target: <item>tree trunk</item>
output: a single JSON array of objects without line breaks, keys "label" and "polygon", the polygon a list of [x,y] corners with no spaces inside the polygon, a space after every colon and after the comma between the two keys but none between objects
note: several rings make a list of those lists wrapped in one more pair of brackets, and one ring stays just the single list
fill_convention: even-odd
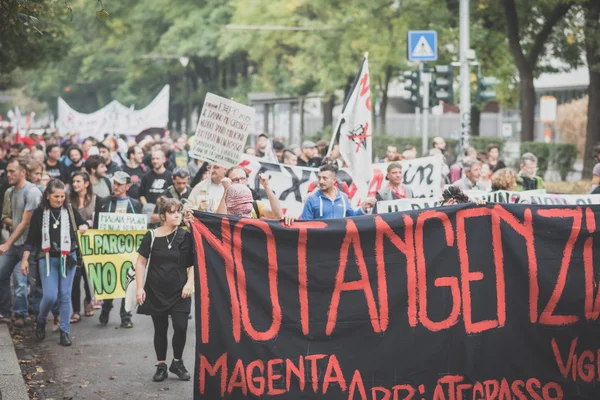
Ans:
[{"label": "tree trunk", "polygon": [[381,135],[387,135],[387,108],[389,101],[389,97],[388,92],[389,86],[392,76],[392,67],[388,66],[386,70],[385,79],[382,89],[382,97],[380,110],[380,114],[381,126],[379,130]]},{"label": "tree trunk", "polygon": [[332,95],[330,95],[323,104],[323,128],[329,126],[333,128],[333,110],[335,102],[335,97]]},{"label": "tree trunk", "polygon": [[305,100],[301,95],[299,104],[300,124],[300,143],[304,142],[305,131],[304,110],[304,106]]},{"label": "tree trunk", "polygon": [[585,42],[587,62],[590,76],[589,95],[585,152],[583,155],[584,163],[583,178],[591,179],[594,165],[594,147],[600,143],[600,38],[600,5],[597,1],[591,0],[585,4],[585,14],[586,18],[585,27]]},{"label": "tree trunk", "polygon": [[[521,141],[532,141],[534,137],[534,115],[536,98],[533,80],[533,72],[537,67],[537,63],[546,43],[548,40],[553,29],[573,5],[573,0],[558,2],[552,11],[547,15],[541,28],[534,38],[533,43],[528,54],[525,53],[521,45],[521,31],[515,0],[502,0],[502,4],[505,12],[505,18],[509,44],[509,48],[514,59],[519,72],[520,86],[520,107],[522,123]],[[530,28],[528,26],[522,29],[525,30]],[[596,0],[589,0],[592,2]]]},{"label": "tree trunk", "polygon": [[481,111],[477,106],[473,105],[471,107],[471,136],[480,136],[480,127],[481,115]]},{"label": "tree trunk", "polygon": [[535,113],[536,97],[534,85],[533,75],[531,70],[520,72],[520,110],[522,127],[521,136],[521,141],[533,141],[535,137]]}]

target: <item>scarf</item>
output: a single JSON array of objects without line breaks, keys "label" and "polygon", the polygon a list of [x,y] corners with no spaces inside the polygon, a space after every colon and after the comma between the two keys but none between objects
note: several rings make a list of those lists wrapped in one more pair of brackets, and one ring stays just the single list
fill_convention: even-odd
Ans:
[{"label": "scarf", "polygon": [[[61,275],[66,278],[66,264],[67,258],[71,252],[71,242],[70,227],[69,214],[66,208],[61,207],[59,220],[60,230],[60,251],[61,255],[60,259]],[[47,276],[50,276],[50,254],[51,244],[50,235],[51,211],[47,207],[43,212],[42,231],[42,251],[45,253],[47,269]]]},{"label": "scarf", "polygon": [[396,189],[389,185],[388,184],[388,188],[390,188],[394,196],[398,199],[405,199],[406,197],[406,191],[403,185],[401,185]]},{"label": "scarf", "polygon": [[251,190],[247,186],[240,184],[232,184],[226,192],[225,202],[227,210],[227,214],[242,217],[250,217],[253,209],[253,198]]}]

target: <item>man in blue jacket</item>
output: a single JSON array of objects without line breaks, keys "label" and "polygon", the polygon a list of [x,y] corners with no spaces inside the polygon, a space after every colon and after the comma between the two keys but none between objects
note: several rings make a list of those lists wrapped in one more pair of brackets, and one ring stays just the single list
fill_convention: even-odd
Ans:
[{"label": "man in blue jacket", "polygon": [[301,217],[302,220],[316,220],[340,218],[362,215],[376,204],[376,200],[372,198],[366,199],[362,206],[356,210],[352,209],[348,196],[340,190],[338,190],[335,186],[338,169],[335,164],[326,164],[320,167],[318,175],[318,181],[319,189],[307,199]]}]

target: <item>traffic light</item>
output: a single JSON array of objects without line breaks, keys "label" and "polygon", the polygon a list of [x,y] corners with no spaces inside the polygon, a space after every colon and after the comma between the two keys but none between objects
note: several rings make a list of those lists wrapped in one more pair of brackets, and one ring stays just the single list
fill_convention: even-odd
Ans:
[{"label": "traffic light", "polygon": [[453,85],[454,79],[452,67],[447,65],[439,65],[434,67],[434,75],[430,89],[430,106],[435,106],[441,101],[448,104],[454,104],[454,96]]},{"label": "traffic light", "polygon": [[494,88],[499,82],[496,77],[484,77],[478,76],[477,84],[476,99],[476,104],[482,104],[488,101],[492,100],[496,98],[496,92]]},{"label": "traffic light", "polygon": [[418,71],[405,71],[403,74],[405,81],[404,86],[404,90],[409,93],[404,93],[404,100],[408,103],[421,108],[420,85],[420,75]]}]

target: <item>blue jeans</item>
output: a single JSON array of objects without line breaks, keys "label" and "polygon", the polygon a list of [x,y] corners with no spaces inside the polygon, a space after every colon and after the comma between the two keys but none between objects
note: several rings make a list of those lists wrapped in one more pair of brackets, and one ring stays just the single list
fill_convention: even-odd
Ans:
[{"label": "blue jeans", "polygon": [[[32,257],[36,255],[32,252],[32,256],[29,261],[29,265],[30,301],[32,310],[35,315],[39,314],[40,306],[43,295],[42,281],[41,281],[39,265],[39,260]],[[59,307],[57,301],[51,310],[54,316],[57,317],[59,316]]]},{"label": "blue jeans", "polygon": [[75,272],[75,267],[66,268],[66,278],[61,275],[60,258],[56,257],[50,257],[50,274],[47,273],[47,265],[45,257],[39,260],[40,272],[40,277],[42,281],[43,294],[38,317],[38,322],[45,323],[49,312],[58,300],[60,315],[60,329],[66,333],[70,333],[71,294]]},{"label": "blue jeans", "polygon": [[12,302],[10,286],[10,280],[12,274],[15,291],[15,298],[14,313],[16,317],[23,318],[27,317],[28,313],[28,301],[27,290],[28,278],[20,272],[21,261],[24,250],[24,246],[16,246],[12,245],[6,253],[0,256],[0,314],[6,317],[11,317]]}]

